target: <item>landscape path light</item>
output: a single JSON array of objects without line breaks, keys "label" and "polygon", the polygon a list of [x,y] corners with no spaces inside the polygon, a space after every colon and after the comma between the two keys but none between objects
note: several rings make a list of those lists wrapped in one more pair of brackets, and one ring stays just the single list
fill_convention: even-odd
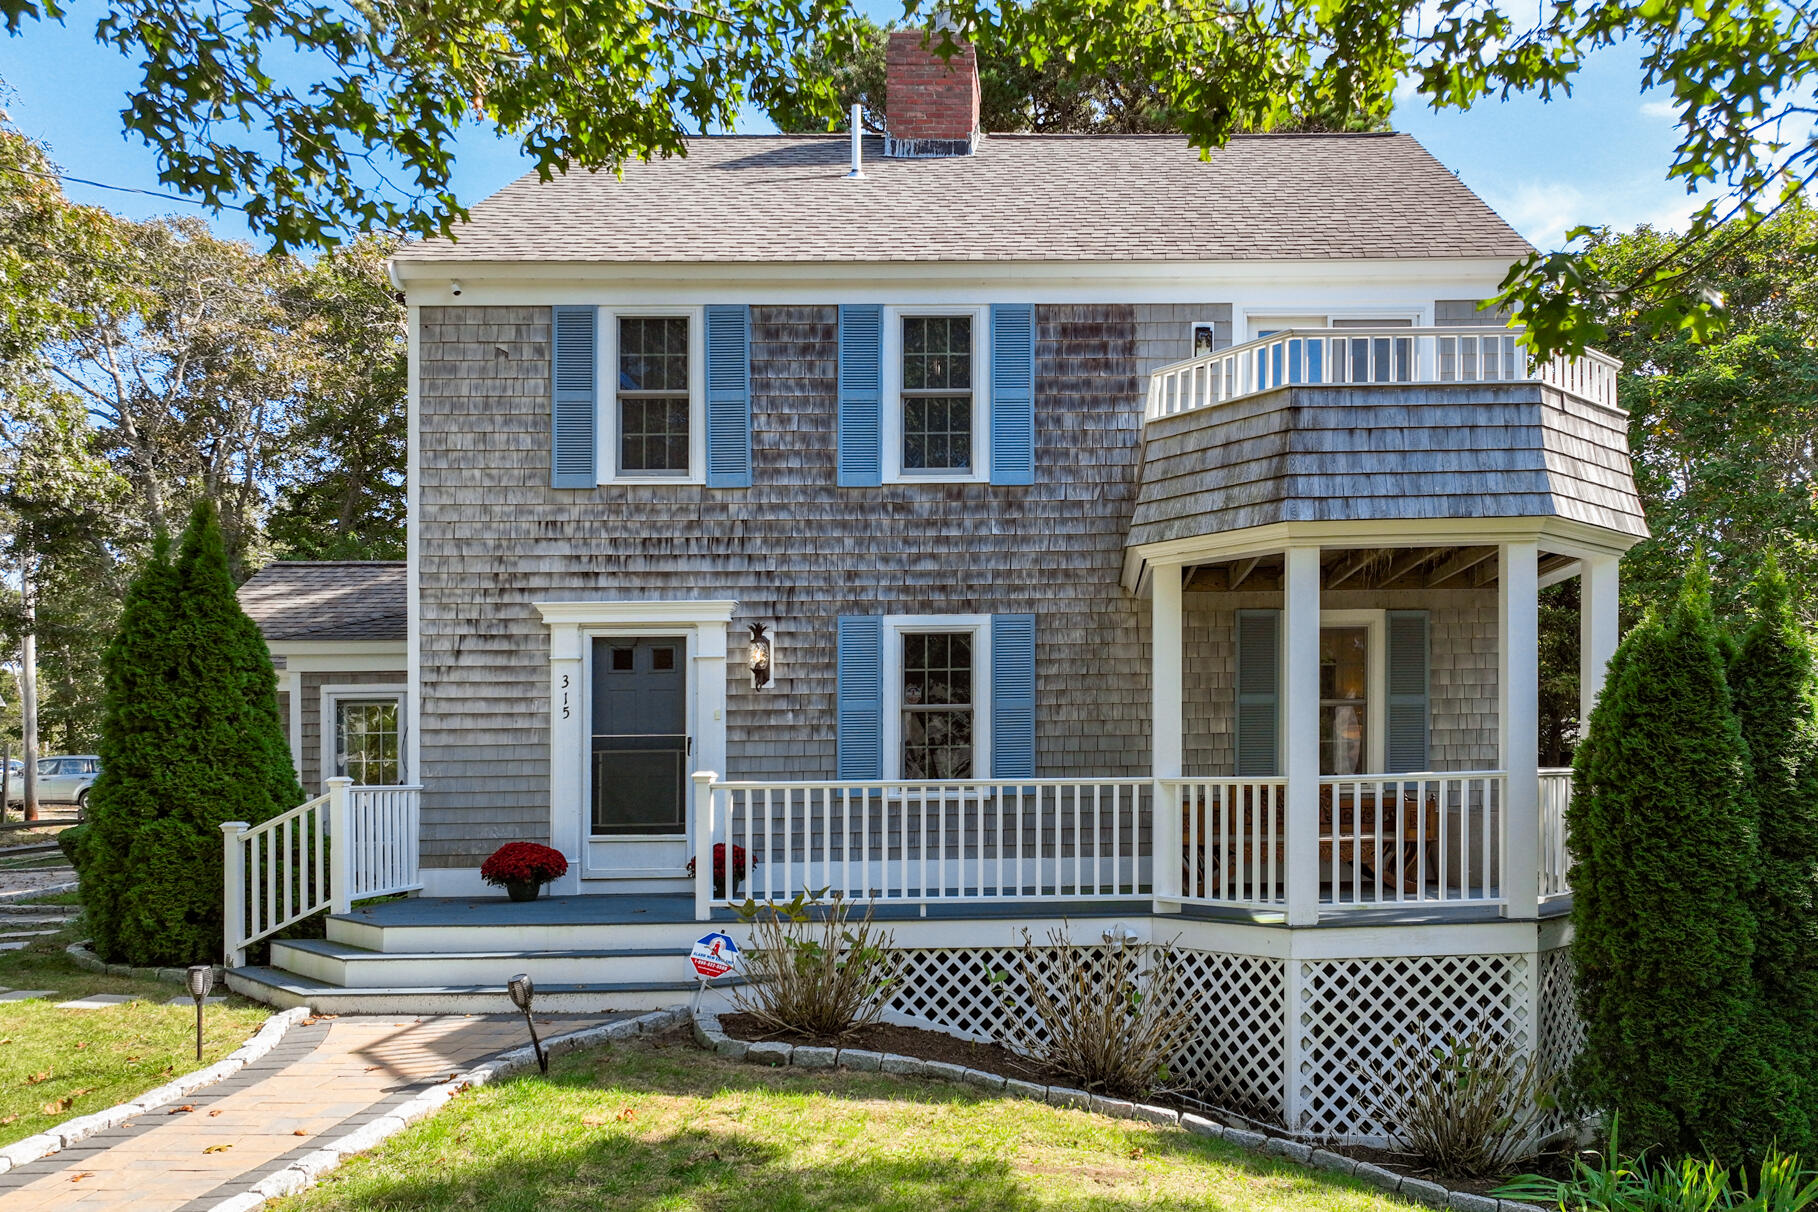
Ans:
[{"label": "landscape path light", "polygon": [[213,987],[214,977],[212,964],[189,965],[186,974],[187,988],[195,1003],[196,1019],[196,1058],[199,1063],[203,1057],[204,1021],[204,1004]]},{"label": "landscape path light", "polygon": [[534,996],[534,983],[528,974],[518,974],[510,979],[507,988],[513,1004],[523,1013],[531,1038],[541,1072],[546,1074],[548,1070],[548,1059],[538,1036],[532,1016],[532,1004]]}]

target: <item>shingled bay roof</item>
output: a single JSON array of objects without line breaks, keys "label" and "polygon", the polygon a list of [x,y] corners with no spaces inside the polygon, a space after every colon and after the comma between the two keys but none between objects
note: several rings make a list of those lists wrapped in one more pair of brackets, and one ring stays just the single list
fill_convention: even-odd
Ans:
[{"label": "shingled bay roof", "polygon": [[239,587],[238,596],[242,609],[254,620],[268,642],[307,640],[407,640],[407,586],[405,561],[278,561],[266,565]]},{"label": "shingled bay roof", "polygon": [[1409,135],[1386,134],[1240,135],[1205,160],[1179,136],[988,136],[975,155],[933,159],[884,159],[881,140],[866,139],[865,181],[848,181],[849,139],[843,136],[726,136],[693,139],[687,157],[627,164],[622,177],[578,170],[542,183],[529,174],[472,209],[456,240],[433,239],[400,249],[399,262],[629,262],[1174,261],[1522,257],[1528,243]]}]

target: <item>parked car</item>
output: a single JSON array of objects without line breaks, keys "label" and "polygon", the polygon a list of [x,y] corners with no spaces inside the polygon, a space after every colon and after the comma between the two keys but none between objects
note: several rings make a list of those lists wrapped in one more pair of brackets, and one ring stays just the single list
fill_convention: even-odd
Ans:
[{"label": "parked car", "polygon": [[[40,804],[65,803],[73,804],[85,811],[89,792],[98,774],[98,759],[93,755],[65,755],[41,758],[37,765],[37,793]],[[9,781],[8,803],[22,803],[24,798],[23,766],[14,762],[15,768]]]}]

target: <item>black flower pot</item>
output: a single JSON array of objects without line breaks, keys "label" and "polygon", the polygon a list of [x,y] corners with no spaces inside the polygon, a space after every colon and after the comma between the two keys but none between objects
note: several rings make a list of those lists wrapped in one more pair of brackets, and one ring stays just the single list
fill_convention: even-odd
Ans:
[{"label": "black flower pot", "polygon": [[543,887],[543,882],[531,880],[508,881],[505,885],[509,899],[514,902],[528,902],[537,899]]}]

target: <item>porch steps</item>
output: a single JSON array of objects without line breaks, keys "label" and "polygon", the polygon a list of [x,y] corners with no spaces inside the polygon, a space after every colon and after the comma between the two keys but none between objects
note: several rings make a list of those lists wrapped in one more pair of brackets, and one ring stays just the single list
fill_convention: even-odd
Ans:
[{"label": "porch steps", "polygon": [[479,987],[501,988],[512,975],[525,972],[541,987],[565,986],[621,989],[633,987],[693,989],[693,970],[683,948],[594,947],[538,948],[533,944],[494,950],[380,951],[331,938],[274,941],[271,946],[271,964],[286,972],[348,990],[384,988]]},{"label": "porch steps", "polygon": [[[271,966],[246,966],[226,971],[227,984],[234,992],[280,1008],[304,1006],[319,1014],[491,1014],[516,1013],[503,984],[401,986],[344,988]],[[537,981],[534,1006],[536,1013],[589,1013],[662,1009],[688,1002],[696,994],[695,982],[546,983]],[[722,980],[710,988],[706,1002],[716,1008],[724,1007],[727,989],[739,982]]]}]

